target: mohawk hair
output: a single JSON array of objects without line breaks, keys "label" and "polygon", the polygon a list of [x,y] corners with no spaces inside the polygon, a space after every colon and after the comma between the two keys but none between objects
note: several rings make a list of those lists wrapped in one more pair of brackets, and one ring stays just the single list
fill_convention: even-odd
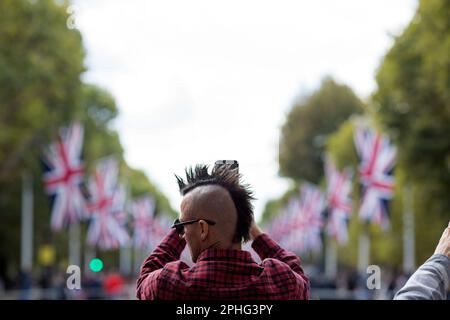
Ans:
[{"label": "mohawk hair", "polygon": [[255,199],[249,185],[241,183],[242,175],[235,170],[224,166],[214,167],[211,173],[208,173],[208,165],[198,164],[195,167],[185,168],[186,182],[176,174],[175,176],[177,180],[180,192],[183,196],[199,186],[212,185],[217,185],[226,189],[229,193],[234,203],[237,213],[237,218],[234,241],[241,243],[242,241],[247,242],[250,238],[249,232],[253,217],[253,206],[251,201]]}]

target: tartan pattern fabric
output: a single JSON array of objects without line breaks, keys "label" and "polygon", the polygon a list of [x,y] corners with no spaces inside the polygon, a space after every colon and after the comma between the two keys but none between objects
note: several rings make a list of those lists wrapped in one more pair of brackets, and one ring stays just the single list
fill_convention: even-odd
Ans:
[{"label": "tartan pattern fabric", "polygon": [[285,300],[309,300],[310,283],[303,271],[300,260],[295,254],[283,249],[265,233],[259,236],[252,242],[252,247],[261,258],[261,265],[254,262],[249,251],[226,249],[207,249],[200,254],[195,264],[191,267],[178,259],[186,245],[185,240],[180,238],[175,230],[171,230],[148,258],[143,263],[137,283],[136,295],[138,299],[145,300]]}]

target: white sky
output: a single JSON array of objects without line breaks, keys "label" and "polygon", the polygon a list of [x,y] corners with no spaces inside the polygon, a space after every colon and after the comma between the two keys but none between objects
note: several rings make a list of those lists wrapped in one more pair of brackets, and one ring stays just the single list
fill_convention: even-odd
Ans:
[{"label": "white sky", "polygon": [[255,214],[259,217],[266,201],[282,195],[288,186],[288,181],[278,177],[278,142],[280,129],[295,98],[317,88],[323,76],[330,75],[352,87],[361,98],[367,97],[375,88],[374,75],[383,55],[392,44],[391,34],[398,34],[411,19],[417,6],[417,0],[371,0],[223,1],[74,0],[76,24],[82,33],[87,55],[85,80],[105,88],[114,96],[120,110],[120,115],[115,124],[125,150],[125,158],[131,166],[145,171],[149,177],[169,198],[174,208],[179,209],[180,198],[173,173],[182,174],[185,167],[201,162],[212,165],[216,159],[237,159],[245,181],[252,185],[258,199],[255,203]]}]

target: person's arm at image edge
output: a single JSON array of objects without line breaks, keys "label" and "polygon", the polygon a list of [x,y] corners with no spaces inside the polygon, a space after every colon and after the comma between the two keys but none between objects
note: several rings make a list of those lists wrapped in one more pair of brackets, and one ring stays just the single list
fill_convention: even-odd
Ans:
[{"label": "person's arm at image edge", "polygon": [[446,299],[446,295],[450,284],[450,222],[449,225],[444,231],[434,254],[410,277],[406,283],[397,293],[393,299],[397,300],[442,300]]}]

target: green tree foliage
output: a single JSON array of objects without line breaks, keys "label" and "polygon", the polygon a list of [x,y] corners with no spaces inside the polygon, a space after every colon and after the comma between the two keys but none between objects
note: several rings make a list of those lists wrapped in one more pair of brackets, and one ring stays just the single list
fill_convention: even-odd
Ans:
[{"label": "green tree foliage", "polygon": [[[33,177],[34,205],[34,253],[43,244],[53,243],[57,254],[57,261],[65,261],[67,257],[67,232],[55,233],[50,230],[50,205],[41,180],[43,170],[40,160],[44,146],[54,141],[59,128],[67,125],[74,121],[81,121],[85,130],[83,157],[89,175],[92,171],[98,159],[114,154],[120,161],[121,180],[129,185],[132,197],[151,193],[155,198],[158,212],[163,212],[172,216],[176,215],[168,200],[146,176],[143,172],[129,167],[125,162],[119,136],[112,126],[113,121],[119,113],[113,97],[105,90],[94,85],[83,83],[80,78],[85,69],[83,62],[85,54],[80,33],[75,29],[67,29],[66,22],[68,17],[67,4],[50,0],[31,1],[25,0],[1,0],[0,5],[0,220],[0,277],[7,275],[13,278],[19,268],[20,246],[21,178],[25,171]],[[81,230],[86,233],[86,225]]]},{"label": "green tree foliage", "polygon": [[41,167],[39,161],[42,146],[56,133],[57,127],[73,118],[78,107],[81,87],[80,75],[83,71],[84,51],[81,44],[81,37],[78,31],[66,29],[65,6],[56,5],[53,1],[42,1],[6,0],[0,2],[0,187],[0,212],[1,216],[0,235],[0,257],[5,260],[9,271],[18,269],[20,246],[21,176],[25,171],[33,175],[33,185],[35,192],[35,243],[41,240],[49,241],[50,233],[47,219],[45,225],[41,222],[48,217],[49,207],[47,198],[43,195],[40,177]]},{"label": "green tree foliage", "polygon": [[92,172],[98,160],[111,155],[117,157],[120,162],[124,162],[123,155],[123,150],[117,132],[111,128],[111,123],[118,114],[118,110],[113,97],[105,90],[93,85],[83,84],[81,92],[81,107],[78,111],[78,118],[84,124],[85,138],[83,150],[83,157],[87,165],[88,172]]},{"label": "green tree foliage", "polygon": [[376,76],[378,88],[373,97],[377,118],[390,134],[398,147],[399,165],[403,167],[405,172],[405,183],[412,185],[416,223],[416,238],[418,262],[421,262],[432,253],[442,231],[448,223],[450,208],[450,120],[450,2],[443,0],[420,1],[415,17],[401,35],[396,38],[393,46],[385,56]]},{"label": "green tree foliage", "polygon": [[429,1],[420,1],[418,9],[412,21],[400,36],[396,38],[393,46],[386,55],[380,67],[376,77],[378,88],[373,97],[377,107],[377,117],[386,128],[398,146],[399,150],[399,160],[405,167],[408,173],[408,178],[426,186],[427,192],[440,214],[448,216],[450,208],[450,143],[450,21],[450,2],[445,0],[431,0]]},{"label": "green tree foliage", "polygon": [[292,178],[297,181],[306,180],[313,182],[318,183],[323,175],[323,161],[322,157],[326,139],[328,135],[338,129],[339,125],[346,120],[351,115],[355,113],[359,113],[363,111],[363,104],[348,86],[340,84],[327,77],[322,83],[320,88],[308,97],[296,103],[287,116],[287,119],[282,128],[280,146],[279,162],[281,175]]},{"label": "green tree foliage", "polygon": [[53,135],[60,124],[73,118],[78,106],[81,86],[80,75],[84,70],[83,62],[84,54],[79,31],[66,29],[66,8],[49,0],[39,1],[5,0],[0,2],[0,122],[1,131],[0,138],[0,180],[12,175],[32,162],[29,152]]}]

